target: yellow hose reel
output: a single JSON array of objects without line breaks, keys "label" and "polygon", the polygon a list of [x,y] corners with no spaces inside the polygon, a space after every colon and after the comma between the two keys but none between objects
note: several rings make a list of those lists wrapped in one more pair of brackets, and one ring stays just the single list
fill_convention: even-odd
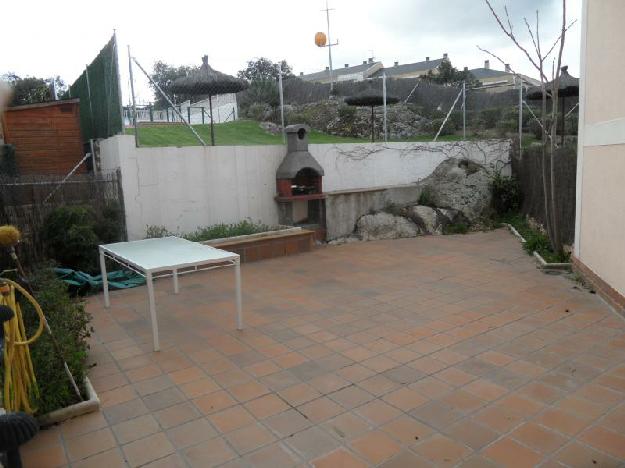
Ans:
[{"label": "yellow hose reel", "polygon": [[[2,405],[7,412],[23,411],[31,415],[35,410],[31,403],[31,396],[38,396],[38,389],[29,350],[29,345],[39,338],[44,329],[45,317],[40,306],[30,293],[14,281],[0,277],[0,306],[5,306],[13,310],[13,317],[2,324],[4,331],[4,346],[3,361],[4,367]],[[39,318],[39,325],[32,337],[27,338],[20,305],[15,297],[18,292],[31,303]]]}]

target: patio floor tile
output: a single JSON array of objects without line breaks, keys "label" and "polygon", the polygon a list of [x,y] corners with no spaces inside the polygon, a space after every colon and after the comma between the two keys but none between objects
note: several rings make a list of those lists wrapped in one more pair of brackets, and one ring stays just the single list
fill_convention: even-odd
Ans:
[{"label": "patio floor tile", "polygon": [[219,438],[215,438],[187,448],[182,451],[184,457],[189,465],[194,468],[200,468],[217,466],[237,457],[236,453],[231,449],[223,439]]},{"label": "patio floor tile", "polygon": [[316,468],[335,468],[339,467],[344,468],[366,468],[367,464],[357,458],[346,450],[342,448],[327,455],[312,461],[312,465]]},{"label": "patio floor tile", "polygon": [[208,417],[211,422],[217,429],[223,433],[226,433],[253,423],[254,419],[253,415],[242,406],[238,405],[227,409],[221,412],[213,414]]},{"label": "patio floor tile", "polygon": [[161,352],[151,351],[151,327],[145,287],[113,292],[111,309],[104,309],[101,295],[88,298],[87,307],[93,318],[90,377],[101,400],[102,412],[83,416],[42,432],[22,449],[25,466],[74,466],[219,467],[228,468],[315,466],[450,466],[488,468],[498,466],[622,466],[625,459],[625,320],[564,276],[544,275],[511,234],[501,230],[457,236],[437,236],[321,247],[309,253],[242,265],[245,329],[235,330],[232,273],[222,269],[182,276],[180,294],[173,295],[170,281],[155,281],[161,336]]},{"label": "patio floor tile", "polygon": [[370,432],[352,441],[350,446],[358,453],[372,464],[376,465],[394,456],[401,450],[401,446],[394,441],[387,435],[380,431],[373,431],[375,432]]},{"label": "patio floor tile", "polygon": [[517,467],[535,467],[541,459],[541,455],[537,452],[530,449],[520,444],[509,438],[505,438],[496,442],[482,452],[485,456],[504,466]]},{"label": "patio floor tile", "polygon": [[163,432],[158,433],[135,441],[123,446],[125,457],[131,467],[137,467],[162,458],[174,452],[175,448],[169,441]]},{"label": "patio floor tile", "polygon": [[415,452],[439,466],[454,466],[462,459],[468,456],[472,452],[469,448],[451,439],[441,435],[435,434],[413,448]]}]

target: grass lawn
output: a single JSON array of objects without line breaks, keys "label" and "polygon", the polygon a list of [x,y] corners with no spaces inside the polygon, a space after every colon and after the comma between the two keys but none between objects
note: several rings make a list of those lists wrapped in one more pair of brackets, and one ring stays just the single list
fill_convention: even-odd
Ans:
[{"label": "grass lawn", "polygon": [[[282,144],[282,135],[274,135],[263,130],[256,121],[248,120],[239,120],[231,122],[214,125],[216,145],[223,146],[250,145],[277,145]],[[199,146],[200,144],[191,131],[183,124],[158,125],[139,127],[139,146],[153,147],[158,146]],[[309,142],[313,144],[352,143],[370,143],[370,138],[357,138],[336,136],[312,130],[309,136]],[[210,125],[193,125],[194,128],[206,143],[210,145]],[[433,140],[434,135],[419,135],[404,139],[396,140],[390,140],[396,142],[429,142]],[[442,142],[463,141],[462,135],[457,134],[439,136],[438,141]],[[535,139],[530,135],[525,135],[523,143],[524,147],[529,145]],[[134,128],[126,128],[126,134],[134,134]],[[467,140],[475,140],[480,138],[468,135]]]},{"label": "grass lawn", "polygon": [[[282,144],[282,136],[269,133],[263,130],[256,121],[243,120],[214,125],[215,144],[222,146],[247,145]],[[200,145],[199,141],[185,125],[171,125],[139,127],[139,145],[144,146],[196,146]],[[366,142],[366,139],[350,138],[326,134],[313,130],[309,136],[310,143],[349,143]],[[206,143],[210,145],[210,125],[193,125],[194,128]],[[130,128],[125,130],[127,134],[134,134],[134,129]]]}]

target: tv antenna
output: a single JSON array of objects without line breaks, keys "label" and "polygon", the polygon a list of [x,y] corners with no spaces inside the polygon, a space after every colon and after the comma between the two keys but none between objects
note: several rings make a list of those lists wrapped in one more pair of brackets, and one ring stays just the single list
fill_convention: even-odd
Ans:
[{"label": "tv antenna", "polygon": [[326,0],[326,8],[321,10],[321,11],[326,13],[327,31],[327,43],[324,41],[317,41],[317,35],[316,38],[316,42],[317,46],[322,47],[328,47],[329,69],[330,85],[332,91],[334,84],[333,72],[332,57],[332,47],[338,45],[338,40],[333,44],[331,40],[330,29],[330,11],[334,11],[334,8],[329,8],[328,0]]}]

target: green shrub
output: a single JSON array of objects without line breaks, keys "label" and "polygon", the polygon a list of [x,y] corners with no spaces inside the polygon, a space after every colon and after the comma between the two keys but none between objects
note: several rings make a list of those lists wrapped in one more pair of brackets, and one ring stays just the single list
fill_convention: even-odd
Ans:
[{"label": "green shrub", "polygon": [[418,204],[420,205],[432,207],[436,207],[436,202],[434,193],[431,188],[426,186],[422,190],[419,196],[418,200]]},{"label": "green shrub", "polygon": [[451,113],[448,122],[447,126],[448,125],[454,130],[462,129],[463,121],[463,112],[460,110],[456,110]]},{"label": "green shrub", "polygon": [[278,227],[274,227],[260,223],[255,223],[249,220],[244,220],[238,223],[227,224],[223,223],[198,228],[194,231],[186,234],[178,234],[168,231],[166,227],[162,226],[152,225],[147,226],[146,233],[146,238],[159,238],[169,236],[180,236],[188,240],[195,242],[253,234],[278,229]]},{"label": "green shrub", "polygon": [[[87,359],[89,347],[87,340],[93,330],[90,325],[91,316],[85,309],[83,303],[70,298],[65,283],[58,279],[50,267],[37,270],[31,283],[35,292],[35,297],[41,306],[51,329],[58,342],[69,367],[84,397],[86,396],[83,384],[87,369]],[[64,370],[63,362],[55,352],[50,336],[45,332],[30,347],[30,353],[39,389],[39,396],[35,401],[38,414],[43,414],[79,402]],[[27,336],[32,336],[38,325],[39,319],[31,305],[24,300],[21,305]]]},{"label": "green shrub", "polygon": [[500,222],[511,224],[526,241],[522,246],[530,256],[534,251],[538,252],[544,260],[551,263],[569,262],[569,254],[558,254],[554,252],[551,246],[550,241],[547,235],[531,226],[525,217],[519,214],[509,214],[500,218]]},{"label": "green shrub", "polygon": [[148,225],[146,229],[146,238],[160,238],[175,235],[168,231],[166,227],[162,226],[154,225]]},{"label": "green shrub", "polygon": [[343,121],[348,122],[352,122],[355,118],[357,110],[356,107],[346,105],[342,105],[338,107],[338,115],[340,120]]},{"label": "green shrub", "polygon": [[518,121],[511,119],[503,119],[498,121],[495,128],[496,128],[497,132],[500,137],[504,137],[510,133],[518,132]]},{"label": "green shrub", "polygon": [[[444,118],[435,118],[429,122],[424,126],[424,130],[432,135],[436,135],[444,121]],[[441,136],[454,134],[455,130],[453,122],[448,121],[442,129],[440,133]]]},{"label": "green shrub", "polygon": [[272,230],[273,228],[267,225],[254,223],[248,220],[245,220],[238,223],[230,224],[220,224],[209,226],[199,228],[193,232],[184,235],[183,237],[191,241],[198,242],[214,239],[225,238],[258,233]]},{"label": "green shrub", "polygon": [[453,223],[451,224],[445,225],[443,228],[443,234],[449,235],[454,234],[465,234],[468,232],[469,228],[468,224],[462,223]]},{"label": "green shrub", "polygon": [[95,232],[99,239],[100,243],[110,243],[120,241],[125,237],[125,233],[123,231],[123,220],[124,214],[121,206],[117,203],[110,203],[102,208],[101,213],[96,214]]},{"label": "green shrub", "polygon": [[96,227],[96,222],[94,210],[87,206],[68,206],[55,209],[46,219],[43,226],[43,238],[49,256],[55,260],[62,266],[88,272],[92,272],[96,268],[98,237],[95,231]]},{"label": "green shrub", "polygon": [[15,154],[15,146],[6,144],[0,144],[0,175],[14,177],[18,175],[18,171]]},{"label": "green shrub", "polygon": [[522,194],[519,183],[515,178],[503,176],[497,173],[490,183],[490,189],[492,197],[492,206],[495,212],[499,215],[505,215],[511,213],[517,212],[520,210],[522,199]]},{"label": "green shrub", "polygon": [[[529,123],[529,129],[530,133],[532,133],[536,139],[537,140],[541,141],[542,139],[543,130],[538,120],[532,118]],[[547,120],[547,131],[550,127],[551,123],[551,119],[549,117]]]},{"label": "green shrub", "polygon": [[253,120],[258,121],[262,121],[266,118],[268,113],[272,110],[267,104],[259,103],[252,103],[245,112],[245,116]]},{"label": "green shrub", "polygon": [[62,266],[90,273],[99,271],[97,259],[97,244],[109,243],[123,239],[121,220],[123,213],[119,205],[111,205],[104,207],[98,214],[91,206],[81,205],[65,206],[57,208],[50,213],[44,222],[42,232],[43,239],[48,255]]},{"label": "green shrub", "polygon": [[480,113],[480,124],[482,128],[488,129],[492,129],[496,127],[497,122],[501,119],[502,113],[502,108],[490,108],[488,109],[483,109]]}]

